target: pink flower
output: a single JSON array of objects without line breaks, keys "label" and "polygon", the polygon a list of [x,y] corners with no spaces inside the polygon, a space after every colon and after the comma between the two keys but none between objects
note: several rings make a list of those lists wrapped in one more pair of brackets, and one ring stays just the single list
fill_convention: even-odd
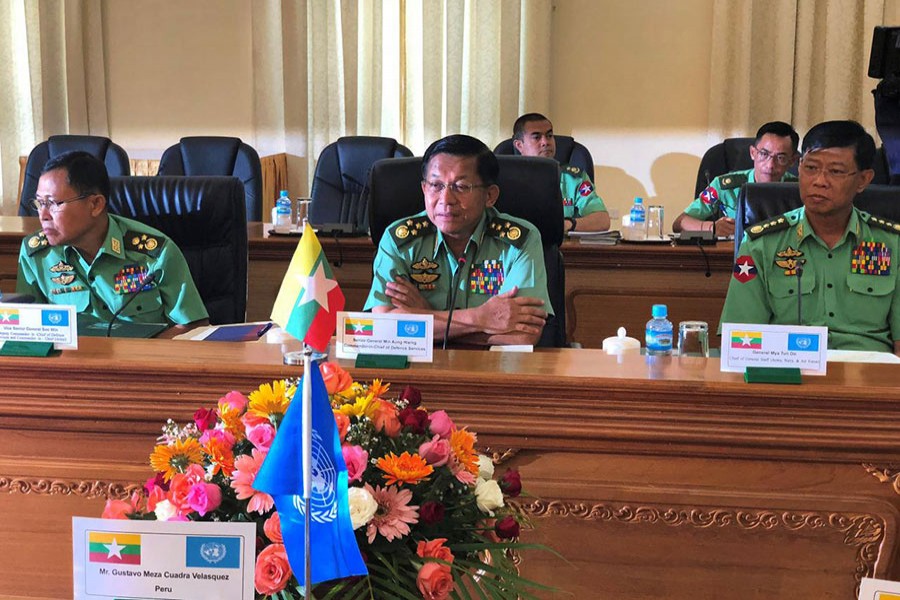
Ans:
[{"label": "pink flower", "polygon": [[199,408],[194,414],[193,419],[199,431],[203,432],[214,427],[218,419],[216,411],[213,409],[209,409]]},{"label": "pink flower", "polygon": [[187,499],[191,488],[195,483],[188,474],[177,473],[170,481],[170,487],[165,497],[170,503],[178,514],[186,514],[192,510],[189,505]]},{"label": "pink flower", "polygon": [[448,598],[453,589],[453,579],[449,567],[435,562],[426,562],[418,572],[416,584],[424,600],[444,600]]},{"label": "pink flower", "polygon": [[138,510],[141,498],[140,493],[135,491],[132,495],[129,501],[114,499],[108,499],[101,517],[105,519],[127,519],[129,515],[133,514]]},{"label": "pink flower", "polygon": [[217,509],[221,503],[222,499],[222,494],[221,490],[217,485],[209,483],[201,482],[193,485],[188,493],[186,501],[189,507],[203,516]]},{"label": "pink flower", "polygon": [[453,562],[454,557],[450,549],[442,545],[448,540],[445,538],[438,538],[428,541],[419,541],[416,552],[419,557],[424,558],[435,558],[449,563]]},{"label": "pink flower", "polygon": [[163,489],[163,491],[167,491],[169,486],[165,479],[165,475],[162,473],[156,473],[154,477],[147,479],[144,488],[147,494],[150,495],[154,489],[158,487]]},{"label": "pink flower", "polygon": [[155,511],[158,503],[166,500],[167,489],[157,486],[152,489],[148,495],[147,506],[147,510],[151,512]]},{"label": "pink flower", "polygon": [[451,449],[449,441],[445,439],[441,439],[439,435],[434,435],[433,439],[429,442],[425,442],[419,446],[419,453],[425,460],[428,464],[434,467],[438,467],[446,465],[451,455]]},{"label": "pink flower", "polygon": [[229,448],[233,447],[236,442],[234,435],[229,431],[222,429],[209,429],[204,431],[199,440],[201,445],[205,445],[212,439],[216,439],[221,441],[223,445]]},{"label": "pink flower", "polygon": [[267,423],[251,427],[247,432],[247,439],[253,444],[255,448],[261,451],[268,452],[276,434],[274,427]]},{"label": "pink flower", "polygon": [[284,544],[271,544],[262,550],[257,557],[255,571],[255,588],[258,593],[268,595],[276,594],[285,588],[291,577],[292,573],[285,549]]},{"label": "pink flower", "polygon": [[412,498],[412,492],[408,489],[399,489],[394,486],[382,487],[378,486],[373,489],[368,483],[365,487],[375,499],[378,504],[378,508],[375,515],[367,525],[367,537],[370,544],[374,541],[377,533],[386,538],[388,542],[404,537],[410,533],[409,525],[418,523],[418,506],[410,506],[409,502]]},{"label": "pink flower", "polygon": [[247,511],[263,514],[271,510],[274,505],[274,500],[269,494],[255,490],[252,485],[267,453],[253,448],[251,455],[241,455],[235,459],[235,470],[232,476],[231,487],[235,490],[237,499],[242,500],[249,499]]},{"label": "pink flower", "polygon": [[439,410],[429,414],[430,431],[434,434],[438,435],[442,438],[448,438],[455,427],[454,424],[448,415],[445,410]]},{"label": "pink flower", "polygon": [[238,412],[242,411],[248,405],[248,400],[242,393],[235,391],[231,391],[223,397],[219,399],[219,406],[223,403],[227,404],[233,409]]},{"label": "pink flower", "polygon": [[281,528],[279,513],[276,511],[265,521],[263,529],[269,540],[275,543],[283,543],[283,538]]},{"label": "pink flower", "polygon": [[342,447],[342,454],[347,467],[349,484],[361,479],[368,464],[369,455],[367,451],[358,445],[343,444]]}]

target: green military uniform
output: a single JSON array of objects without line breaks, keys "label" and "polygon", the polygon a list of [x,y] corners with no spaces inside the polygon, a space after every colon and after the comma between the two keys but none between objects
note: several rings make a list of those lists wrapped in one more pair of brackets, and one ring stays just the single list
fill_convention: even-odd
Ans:
[{"label": "green military uniform", "polygon": [[[830,249],[813,231],[806,218],[804,208],[799,208],[767,222],[752,226],[740,247],[720,322],[774,324],[798,324],[798,286],[801,292],[802,325],[828,327],[829,348],[855,350],[893,351],[893,342],[900,339],[900,270],[891,260],[900,256],[900,225],[870,215],[854,208],[844,235],[835,247]],[[802,277],[797,276],[797,264],[802,264]]]},{"label": "green military uniform", "polygon": [[[460,309],[477,307],[488,301],[492,296],[509,291],[516,285],[519,289],[517,295],[538,298],[544,301],[543,311],[554,314],[548,295],[546,274],[540,234],[531,224],[498,211],[492,207],[487,209],[468,242],[465,253],[467,261],[461,277],[454,308]],[[364,310],[379,306],[392,306],[385,292],[386,283],[401,275],[416,285],[420,292],[434,310],[447,310],[452,282],[459,265],[447,246],[441,233],[424,212],[395,222],[383,234],[373,265],[373,282]]]},{"label": "green military uniform", "polygon": [[[754,168],[749,170],[730,173],[716,177],[704,191],[688,207],[684,212],[687,216],[703,221],[714,221],[723,215],[732,219],[736,217],[737,204],[741,186],[746,183],[755,183],[755,177]],[[787,172],[780,181],[787,182],[798,181],[794,174]]]},{"label": "green military uniform", "polygon": [[108,230],[102,246],[91,264],[87,263],[73,246],[50,246],[42,231],[24,239],[20,250],[17,292],[32,295],[40,303],[75,305],[77,313],[86,313],[103,322],[107,322],[132,294],[141,288],[144,277],[156,270],[160,271],[155,281],[127,306],[119,318],[125,321],[144,323],[166,323],[185,324],[209,317],[196,288],[182,253],[164,234],[137,221],[110,214]]},{"label": "green military uniform", "polygon": [[596,193],[595,189],[587,173],[578,167],[571,165],[564,165],[561,169],[561,178],[560,185],[564,211],[563,218],[572,218],[583,217],[593,213],[607,210],[603,201]]}]

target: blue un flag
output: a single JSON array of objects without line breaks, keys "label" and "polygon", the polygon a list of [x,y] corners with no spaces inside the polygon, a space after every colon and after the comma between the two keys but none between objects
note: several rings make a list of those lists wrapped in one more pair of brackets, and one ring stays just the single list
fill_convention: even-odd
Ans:
[{"label": "blue un flag", "polygon": [[787,347],[789,351],[813,351],[818,352],[819,348],[819,338],[817,335],[789,333]]},{"label": "blue un flag", "polygon": [[[352,528],[349,510],[347,469],[343,459],[337,427],[318,365],[314,361],[309,373],[304,373],[304,377],[311,377],[312,447],[312,487],[310,503],[311,571],[312,585],[324,581],[368,573]],[[255,479],[253,487],[273,496],[281,522],[282,534],[291,567],[300,585],[306,587],[305,576],[304,519],[302,447],[302,386],[301,382],[278,430],[266,459]]]},{"label": "blue un flag", "polygon": [[45,309],[41,311],[41,318],[42,326],[68,327],[69,323],[68,312],[64,310],[59,310]]}]

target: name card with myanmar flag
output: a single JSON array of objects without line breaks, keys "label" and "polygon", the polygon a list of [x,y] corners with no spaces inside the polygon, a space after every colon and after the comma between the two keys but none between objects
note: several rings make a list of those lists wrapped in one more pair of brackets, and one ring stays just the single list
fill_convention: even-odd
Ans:
[{"label": "name card with myanmar flag", "polygon": [[812,375],[825,375],[827,364],[827,328],[781,325],[746,324],[721,323],[721,371],[743,372],[748,367],[789,368],[799,368],[802,373]]},{"label": "name card with myanmar flag", "polygon": [[862,578],[858,600],[900,600],[900,582],[889,581],[871,578]]},{"label": "name card with myanmar flag", "polygon": [[406,356],[412,362],[433,362],[433,315],[403,314],[389,313],[385,314],[358,312],[338,312],[336,353],[338,358],[354,358],[359,354],[390,355]]},{"label": "name card with myanmar flag", "polygon": [[77,317],[74,306],[50,304],[26,304],[4,303],[0,305],[0,345],[4,341],[53,343],[56,349],[77,349]]},{"label": "name card with myanmar flag", "polygon": [[253,523],[171,522],[73,517],[73,570],[75,599],[143,598],[162,599],[205,598],[226,598],[238,600],[254,600],[254,588],[256,527]]}]

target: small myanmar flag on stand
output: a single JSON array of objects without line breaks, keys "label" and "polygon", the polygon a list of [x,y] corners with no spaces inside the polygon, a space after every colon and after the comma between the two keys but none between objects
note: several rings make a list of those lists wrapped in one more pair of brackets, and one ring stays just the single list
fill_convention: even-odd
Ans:
[{"label": "small myanmar flag on stand", "polygon": [[374,333],[374,321],[370,319],[347,319],[345,323],[345,334],[349,335],[364,336],[372,336]]},{"label": "small myanmar flag on stand", "polygon": [[89,562],[141,565],[141,536],[137,534],[131,534],[111,532],[101,532],[89,531]]},{"label": "small myanmar flag on stand", "polygon": [[762,332],[742,331],[732,331],[731,347],[739,349],[762,349]]},{"label": "small myanmar flag on stand", "polygon": [[318,351],[325,351],[335,330],[338,312],[343,310],[345,302],[344,296],[334,277],[327,259],[313,230],[307,223],[286,273],[272,310],[271,318],[286,331]]}]

